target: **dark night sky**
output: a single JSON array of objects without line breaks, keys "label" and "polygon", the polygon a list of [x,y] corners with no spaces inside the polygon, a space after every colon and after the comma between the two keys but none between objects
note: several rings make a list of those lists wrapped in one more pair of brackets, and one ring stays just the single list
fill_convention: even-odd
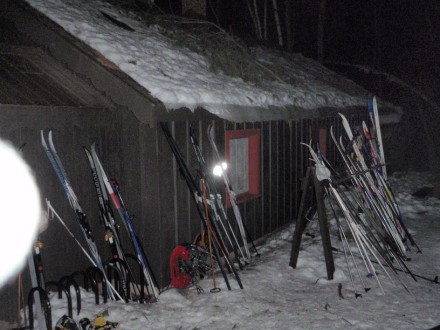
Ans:
[{"label": "dark night sky", "polygon": [[[434,97],[438,95],[440,70],[438,60],[440,53],[440,2],[436,0],[378,0],[364,1],[342,0],[327,0],[325,27],[325,40],[324,57],[326,61],[340,61],[370,66],[396,75],[407,81],[414,82]],[[309,57],[316,58],[316,40],[319,6],[320,0],[290,0],[292,7],[292,19],[294,46],[294,51],[302,53]],[[246,36],[246,40],[251,41],[254,35],[251,22],[245,5],[245,0],[220,0],[223,16],[222,22],[225,28],[232,26],[232,30],[241,36]],[[273,14],[269,11],[268,16],[270,25],[269,44],[276,46],[276,36],[273,21]],[[280,18],[284,26],[285,0],[278,0]],[[262,5],[264,1],[256,1]],[[266,1],[269,5],[273,1]]]},{"label": "dark night sky", "polygon": [[[324,62],[344,62],[368,66],[395,75],[418,88],[440,103],[440,67],[438,59],[440,55],[440,1],[436,0],[305,0],[277,0],[279,14],[284,39],[286,35],[286,4],[290,4],[293,47],[293,51],[312,58],[317,58],[317,30],[320,4],[325,1],[326,5],[324,36]],[[259,7],[260,18],[263,22],[263,4],[267,2],[268,41],[256,40],[252,22],[248,11],[247,2],[254,3],[254,0],[206,0],[208,11],[208,19],[216,23],[218,18],[222,27],[240,37],[250,45],[260,44],[278,48],[276,31],[272,6],[273,0],[255,0]],[[191,0],[154,0],[155,4],[166,13],[181,14],[182,1],[190,2]],[[129,2],[133,1],[145,7],[148,0],[111,0],[114,1]],[[212,7],[216,9],[217,14],[213,15]]]}]

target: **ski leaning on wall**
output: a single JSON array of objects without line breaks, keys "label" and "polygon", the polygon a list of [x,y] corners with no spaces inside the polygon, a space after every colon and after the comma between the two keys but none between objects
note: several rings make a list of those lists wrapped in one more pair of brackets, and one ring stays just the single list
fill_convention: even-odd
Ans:
[{"label": "ski leaning on wall", "polygon": [[[134,285],[134,279],[133,274],[127,262],[125,253],[120,241],[118,227],[116,224],[111,206],[100,168],[96,167],[94,158],[90,152],[86,147],[83,147],[90,165],[92,176],[96,191],[101,219],[105,229],[105,239],[109,244],[111,255],[111,259],[108,265],[110,267],[116,271],[121,282],[122,289],[121,293],[126,301],[131,300],[130,289],[132,283],[134,288],[136,288],[140,300],[143,301],[144,298],[142,294],[144,292],[136,285]],[[96,151],[93,155],[97,158]]]},{"label": "ski leaning on wall", "polygon": [[[238,206],[235,192],[229,180],[226,170],[222,170],[221,174],[230,203],[232,207],[236,222],[240,232],[242,245],[245,251],[244,257],[247,263],[251,260],[251,254],[249,248],[249,244],[248,239],[250,240],[256,252],[257,256],[259,255],[257,250],[252,240],[249,236],[245,226],[242,219],[240,211]],[[214,127],[211,123],[208,128],[207,132],[209,141],[212,147],[218,165],[222,166],[222,159],[218,150],[217,145],[215,141],[215,132]]]},{"label": "ski leaning on wall", "polygon": [[[93,144],[91,148],[91,154],[93,162],[96,167],[96,172],[99,180],[105,188],[106,191],[105,196],[107,196],[107,203],[109,197],[118,212],[125,227],[130,237],[131,242],[136,254],[137,260],[142,270],[143,279],[147,285],[147,289],[152,291],[152,301],[157,299],[159,295],[159,290],[154,276],[151,270],[147,259],[143,249],[133,227],[132,217],[130,216],[124,203],[115,180],[110,179],[105,170],[97,154],[95,144]],[[112,234],[115,234],[114,238],[116,243],[117,233],[116,228],[114,225],[113,220],[109,219],[109,226],[112,227]],[[120,257],[125,258],[121,247],[120,249]],[[109,212],[107,209],[107,216],[110,216]],[[119,239],[117,239],[118,245],[120,247]],[[141,282],[141,290],[143,290],[143,286]]]},{"label": "ski leaning on wall", "polygon": [[172,135],[167,123],[161,123],[161,127],[177,163],[179,170],[185,181],[192,197],[198,213],[203,225],[204,230],[212,235],[213,241],[211,246],[213,254],[222,274],[228,290],[231,290],[231,286],[224,266],[220,257],[220,252],[226,265],[234,275],[240,288],[243,289],[240,277],[234,265],[231,261],[227,252],[219,237],[217,229],[213,223],[216,218],[211,207],[209,207],[209,204],[213,204],[207,199],[206,192],[206,184],[202,177],[198,186],[195,179],[188,168],[187,164],[180,151],[175,140]]},{"label": "ski leaning on wall", "polygon": [[[55,148],[53,141],[52,131],[49,131],[48,136],[48,144],[46,141],[43,130],[41,132],[41,142],[44,150],[54,170],[58,180],[63,189],[64,193],[76,215],[77,221],[80,227],[81,231],[90,251],[94,266],[98,267],[102,273],[105,279],[109,284],[107,277],[105,268],[100,256],[88,222],[84,213],[80,205],[77,197],[68,178],[65,170]],[[113,300],[115,299],[115,295],[110,285],[107,288],[107,295]]]}]

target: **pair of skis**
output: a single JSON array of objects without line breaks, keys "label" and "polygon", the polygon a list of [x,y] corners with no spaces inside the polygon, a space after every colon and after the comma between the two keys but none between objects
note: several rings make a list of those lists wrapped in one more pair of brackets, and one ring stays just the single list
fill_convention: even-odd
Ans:
[{"label": "pair of skis", "polygon": [[[42,146],[53,168],[58,180],[62,187],[65,195],[68,200],[71,207],[74,211],[79,225],[84,238],[87,243],[90,252],[93,265],[101,270],[108,283],[108,281],[105,268],[99,253],[86,216],[81,207],[60,158],[59,157],[53,142],[53,138],[52,131],[49,131],[48,136],[48,140],[47,142],[42,130],[41,132],[41,140]],[[111,290],[109,285],[107,292],[108,296],[114,300],[115,298],[114,290]]]},{"label": "pair of skis", "polygon": [[133,248],[136,253],[136,259],[141,269],[142,275],[141,287],[134,285],[142,299],[143,293],[143,283],[145,282],[154,299],[157,300],[159,293],[157,285],[140,242],[135,232],[131,218],[123,201],[116,182],[109,177],[104,168],[102,163],[97,154],[95,144],[93,144],[90,151],[84,147],[85,152],[91,168],[92,175],[96,190],[101,218],[103,221],[105,229],[105,238],[108,242],[111,250],[112,256],[111,262],[121,277],[124,294],[128,300],[130,297],[130,282],[134,283],[134,277],[127,261],[127,257],[121,244],[118,230],[111,205],[112,204],[120,216],[126,230],[129,235]]},{"label": "pair of skis", "polygon": [[[103,167],[96,153],[95,147],[93,144],[91,153],[86,149],[86,154],[89,160],[98,197],[101,215],[104,219],[106,231],[106,238],[110,244],[112,255],[112,260],[116,263],[115,267],[119,270],[119,276],[123,277],[123,294],[125,298],[129,297],[129,280],[131,276],[120,242],[117,230],[109,203],[109,196],[114,206],[118,211],[130,236],[131,241],[136,252],[136,257],[147,285],[151,289],[155,299],[157,299],[159,292],[146,258],[139,241],[134,231],[132,221],[123,202],[117,186],[110,180]],[[74,236],[75,240],[95,267],[99,268],[103,275],[107,284],[107,296],[114,300],[118,297],[121,300],[126,301],[109,281],[105,267],[98,252],[96,244],[91,231],[90,226],[75,194],[69,179],[55,148],[53,141],[52,130],[48,134],[48,140],[47,142],[42,130],[41,133],[41,140],[43,148],[51,164],[67,198],[73,210],[74,210],[84,238],[87,243],[90,254],[85,250]],[[49,214],[56,217],[68,231],[71,236],[73,235],[49,202],[47,200],[48,210]]]},{"label": "pair of skis", "polygon": [[[121,247],[112,213],[109,204],[109,199],[120,216],[123,223],[129,235],[132,246],[136,254],[137,259],[142,271],[143,278],[146,282],[148,288],[152,290],[153,297],[157,300],[159,292],[154,276],[151,270],[141,244],[135,232],[131,216],[129,214],[118,188],[117,183],[108,176],[100,160],[97,155],[94,143],[92,146],[92,158],[88,160],[91,162],[92,174],[94,172],[98,180],[95,180],[95,185],[98,184],[97,189],[98,198],[100,199],[100,206],[105,223],[106,228],[108,232],[108,239],[112,238],[113,243],[109,240],[110,244],[116,245],[116,247],[112,247],[119,259],[127,265],[125,256]],[[84,148],[88,157],[90,153]]]}]

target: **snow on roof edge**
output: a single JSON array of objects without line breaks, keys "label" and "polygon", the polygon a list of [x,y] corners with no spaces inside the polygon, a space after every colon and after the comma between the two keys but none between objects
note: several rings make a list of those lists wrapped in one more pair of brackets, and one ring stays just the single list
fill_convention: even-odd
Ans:
[{"label": "snow on roof edge", "polygon": [[[184,107],[169,109],[164,108],[168,120],[174,113],[182,114],[182,111],[186,111],[187,114],[196,114],[200,111],[205,111],[221,119],[237,123],[282,120],[312,119],[330,117],[336,116],[340,112],[347,115],[359,113],[364,110],[367,117],[367,106],[364,107],[360,106],[347,107],[343,109],[336,107],[331,108],[327,107],[323,107],[310,110],[292,106],[286,107],[269,107],[265,109],[255,109],[254,107],[234,106],[229,105],[224,107],[219,108],[211,107],[209,110],[204,107],[199,107],[195,109],[191,109]],[[398,109],[391,111],[387,107],[386,111],[381,111],[380,101],[379,104],[379,111],[381,124],[385,125],[390,124],[395,124],[400,122],[403,111]],[[161,115],[155,118],[163,118]]]}]

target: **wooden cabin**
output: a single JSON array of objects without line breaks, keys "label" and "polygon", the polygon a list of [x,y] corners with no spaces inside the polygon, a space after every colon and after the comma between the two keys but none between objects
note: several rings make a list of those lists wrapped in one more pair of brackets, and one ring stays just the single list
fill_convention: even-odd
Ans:
[{"label": "wooden cabin", "polygon": [[[110,257],[104,237],[104,229],[100,221],[96,195],[90,169],[83,147],[96,143],[101,157],[109,173],[118,180],[121,193],[129,211],[134,217],[134,224],[154,273],[162,288],[169,284],[169,254],[175,246],[184,242],[191,242],[202,228],[186,185],[180,174],[170,149],[158,123],[167,122],[191,169],[196,172],[196,162],[189,139],[190,128],[195,130],[206,159],[213,165],[212,151],[206,133],[208,125],[213,124],[220,152],[224,153],[229,140],[242,138],[254,141],[248,146],[258,153],[253,159],[259,171],[251,173],[248,180],[253,190],[241,192],[240,211],[251,236],[255,241],[295,221],[300,197],[300,183],[309,163],[308,153],[299,143],[315,139],[331,161],[337,158],[336,151],[327,134],[331,125],[340,133],[341,126],[337,112],[343,112],[355,123],[366,117],[366,107],[304,109],[295,105],[281,109],[258,109],[239,107],[224,117],[212,113],[202,108],[191,111],[185,108],[168,111],[162,103],[112,63],[22,1],[5,0],[0,3],[0,138],[10,141],[17,149],[22,147],[22,155],[33,171],[43,198],[47,198],[78,238],[82,238],[76,219],[41,145],[39,132],[52,130],[55,144],[80,203],[86,214],[102,256]],[[48,229],[40,235],[39,240],[44,244],[42,255],[47,280],[55,280],[89,266],[89,262],[56,220],[50,220]],[[0,292],[0,320],[14,321],[17,314],[17,279],[13,278]],[[28,270],[23,268],[23,278],[25,293],[30,289]],[[125,246],[130,246],[127,235],[123,240]],[[364,91],[366,105],[368,92]]]}]

